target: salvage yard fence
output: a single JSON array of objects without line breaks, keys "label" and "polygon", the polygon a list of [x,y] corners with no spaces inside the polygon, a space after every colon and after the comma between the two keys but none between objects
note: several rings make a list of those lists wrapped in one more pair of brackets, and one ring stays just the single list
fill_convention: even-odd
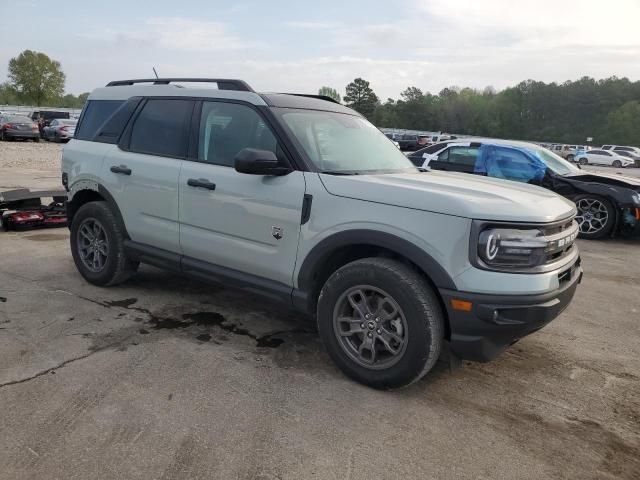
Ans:
[{"label": "salvage yard fence", "polygon": [[49,107],[42,107],[23,105],[18,106],[14,105],[0,105],[0,114],[17,115],[22,115],[30,117],[33,111],[57,111],[68,112],[72,118],[78,118],[81,112],[81,109],[77,108]]}]

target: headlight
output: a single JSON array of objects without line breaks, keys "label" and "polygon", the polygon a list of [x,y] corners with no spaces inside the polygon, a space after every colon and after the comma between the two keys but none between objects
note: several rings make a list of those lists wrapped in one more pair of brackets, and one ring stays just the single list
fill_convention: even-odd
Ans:
[{"label": "headlight", "polygon": [[478,242],[478,256],[488,267],[534,267],[544,263],[548,243],[542,231],[535,229],[528,230],[508,229],[500,229],[496,228],[481,231]]},{"label": "headlight", "polygon": [[635,204],[640,205],[640,193],[636,193],[631,195],[632,200]]},{"label": "headlight", "polygon": [[565,221],[564,224],[558,225],[534,227],[508,227],[483,225],[482,222],[476,222],[474,230],[477,240],[472,242],[471,257],[472,263],[480,268],[499,271],[520,272],[531,272],[542,271],[552,267],[555,262],[560,260],[571,251],[578,232],[578,225],[573,221]]}]

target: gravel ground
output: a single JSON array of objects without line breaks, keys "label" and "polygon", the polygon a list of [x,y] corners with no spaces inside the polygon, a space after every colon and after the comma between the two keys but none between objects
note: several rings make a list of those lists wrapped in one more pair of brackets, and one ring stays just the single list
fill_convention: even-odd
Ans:
[{"label": "gravel ground", "polygon": [[58,144],[42,141],[35,143],[30,141],[26,142],[19,142],[4,142],[0,144],[0,168],[32,169],[51,170],[60,168],[60,161],[64,144]]},{"label": "gravel ground", "polygon": [[[579,242],[586,276],[571,305],[556,321],[521,341],[490,364],[465,364],[451,372],[443,361],[420,382],[397,392],[377,392],[348,380],[332,364],[319,342],[313,323],[292,312],[248,294],[195,281],[145,266],[129,282],[114,288],[97,288],[81,280],[69,253],[67,229],[0,233],[0,450],[0,479],[180,478],[287,479],[531,479],[640,479],[640,241]],[[2,167],[9,174],[0,181],[13,184],[26,177],[25,169]],[[18,144],[28,149],[43,148],[57,156],[59,146]],[[40,171],[31,162],[28,171]],[[56,165],[49,173],[59,175]]]},{"label": "gravel ground", "polygon": [[38,143],[22,142],[0,142],[0,190],[8,190],[16,188],[45,189],[55,189],[62,188],[60,180],[60,164],[64,145],[41,141]]}]

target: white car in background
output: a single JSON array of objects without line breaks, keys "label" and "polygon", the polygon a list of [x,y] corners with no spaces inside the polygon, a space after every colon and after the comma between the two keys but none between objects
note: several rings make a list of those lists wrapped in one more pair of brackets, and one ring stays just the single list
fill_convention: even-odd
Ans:
[{"label": "white car in background", "polygon": [[613,145],[603,145],[601,150],[612,151],[617,153],[622,151],[631,153],[637,156],[640,156],[640,148],[638,147],[627,146]]},{"label": "white car in background", "polygon": [[606,165],[618,168],[632,166],[634,166],[634,160],[628,157],[623,156],[613,151],[601,150],[596,150],[598,149],[580,153],[577,157],[577,162],[581,165],[586,165],[590,164],[597,165]]}]

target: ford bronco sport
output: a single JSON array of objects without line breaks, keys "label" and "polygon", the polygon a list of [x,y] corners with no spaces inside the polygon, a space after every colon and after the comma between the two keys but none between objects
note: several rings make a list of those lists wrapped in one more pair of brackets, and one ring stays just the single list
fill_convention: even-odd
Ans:
[{"label": "ford bronco sport", "polygon": [[[433,367],[446,341],[456,357],[487,362],[522,337],[539,329],[560,314],[571,301],[582,274],[576,240],[575,204],[545,189],[500,180],[416,168],[381,132],[356,112],[324,97],[287,94],[257,94],[244,81],[223,79],[150,79],[117,81],[92,91],[83,110],[74,138],[63,150],[62,182],[68,191],[71,254],[82,277],[96,285],[112,285],[125,281],[142,262],[211,280],[279,300],[317,317],[320,337],[332,359],[349,377],[375,388],[401,387],[418,380]],[[217,89],[191,86],[197,82],[217,83]]]}]

